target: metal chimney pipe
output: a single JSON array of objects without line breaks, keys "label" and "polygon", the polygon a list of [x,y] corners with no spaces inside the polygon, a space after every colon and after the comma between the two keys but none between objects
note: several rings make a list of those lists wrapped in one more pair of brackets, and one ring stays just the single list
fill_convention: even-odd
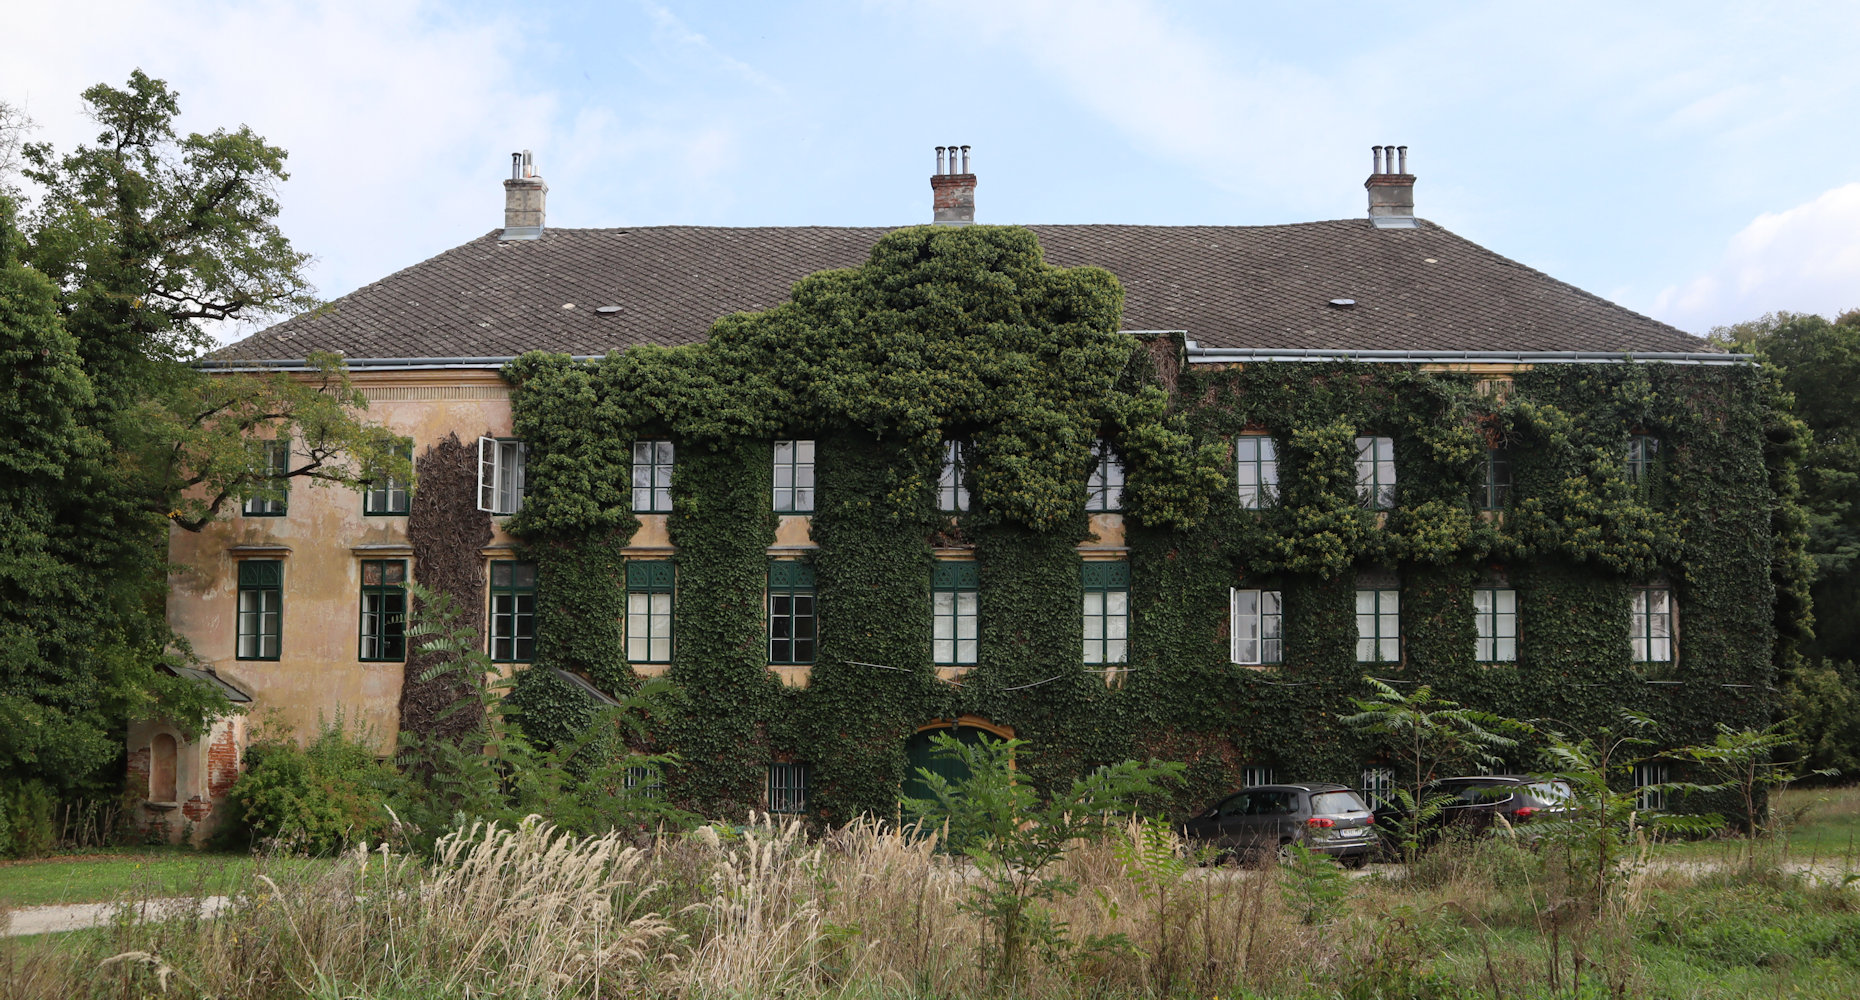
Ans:
[{"label": "metal chimney pipe", "polygon": [[1398,146],[1400,166],[1397,172],[1404,175],[1408,173],[1406,166],[1406,162],[1407,146]]},{"label": "metal chimney pipe", "polygon": [[514,180],[520,178],[520,168],[521,152],[511,152],[511,171],[510,178]]},{"label": "metal chimney pipe", "polygon": [[967,144],[961,147],[962,153],[962,173],[967,174],[971,173],[969,160],[970,158],[970,148]]},{"label": "metal chimney pipe", "polygon": [[1372,146],[1372,154],[1373,160],[1372,171],[1372,175],[1383,173],[1382,145]]},{"label": "metal chimney pipe", "polygon": [[944,157],[945,146],[936,146],[936,165],[935,174],[940,175],[945,172]]}]

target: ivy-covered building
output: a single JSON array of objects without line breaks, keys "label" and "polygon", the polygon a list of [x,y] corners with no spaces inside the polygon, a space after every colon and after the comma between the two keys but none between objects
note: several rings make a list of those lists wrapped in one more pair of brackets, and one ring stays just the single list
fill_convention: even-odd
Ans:
[{"label": "ivy-covered building", "polygon": [[1655,716],[1676,742],[1770,718],[1773,647],[1800,611],[1788,551],[1787,435],[1777,430],[1762,374],[1740,357],[1493,253],[1415,215],[1405,149],[1377,147],[1367,218],[1273,226],[977,226],[966,149],[951,148],[932,179],[935,225],[905,228],[552,228],[528,157],[515,158],[504,227],[218,352],[210,367],[302,371],[315,351],[341,351],[375,418],[408,435],[418,479],[365,493],[305,489],[175,541],[171,619],[217,676],[302,730],[341,712],[390,744],[397,729],[442,730],[441,701],[403,635],[408,579],[453,594],[495,661],[518,667],[525,724],[543,738],[575,730],[595,698],[663,673],[677,682],[677,709],[652,720],[656,748],[679,755],[667,791],[706,810],[764,807],[837,819],[892,808],[930,733],[952,725],[1027,739],[1020,766],[1041,782],[1135,755],[1187,761],[1183,806],[1268,777],[1378,786],[1389,779],[1381,749],[1338,724],[1369,675],[1575,732],[1626,707]]}]

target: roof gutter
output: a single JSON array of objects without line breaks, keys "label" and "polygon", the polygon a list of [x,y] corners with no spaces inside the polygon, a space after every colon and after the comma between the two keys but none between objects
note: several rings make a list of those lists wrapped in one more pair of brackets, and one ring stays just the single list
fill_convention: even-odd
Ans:
[{"label": "roof gutter", "polygon": [[1505,351],[1436,351],[1229,348],[1205,348],[1190,339],[1184,347],[1190,364],[1262,362],[1336,362],[1436,364],[1624,364],[1653,362],[1686,365],[1747,365],[1753,363],[1753,356],[1748,354],[1667,352]]},{"label": "roof gutter", "polygon": [[[516,356],[495,357],[421,357],[399,358],[343,358],[350,372],[369,370],[422,370],[467,369],[496,370],[515,360]],[[315,370],[306,359],[204,359],[193,362],[195,368],[226,372],[305,371]],[[598,360],[602,355],[573,356],[572,360],[579,362]]]}]

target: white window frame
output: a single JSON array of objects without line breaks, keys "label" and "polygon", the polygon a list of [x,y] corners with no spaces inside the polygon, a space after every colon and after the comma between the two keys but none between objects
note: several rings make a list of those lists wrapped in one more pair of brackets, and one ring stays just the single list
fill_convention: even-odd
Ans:
[{"label": "white window frame", "polygon": [[1275,439],[1269,435],[1247,434],[1234,438],[1235,448],[1236,479],[1240,506],[1249,509],[1259,509],[1276,501],[1278,493],[1278,464]]},{"label": "white window frame", "polygon": [[1478,587],[1474,592],[1476,633],[1475,658],[1477,662],[1488,663],[1516,662],[1517,658],[1518,620],[1516,591],[1510,588],[1494,587]]},{"label": "white window frame", "polygon": [[1271,590],[1230,588],[1230,662],[1242,665],[1268,665],[1283,663],[1283,608],[1281,591]]},{"label": "white window frame", "polygon": [[1637,587],[1632,590],[1630,613],[1630,636],[1632,661],[1638,663],[1670,663],[1674,661],[1676,636],[1674,603],[1671,589],[1666,587]]},{"label": "white window frame", "polygon": [[1393,767],[1378,765],[1368,765],[1362,770],[1360,781],[1362,795],[1372,811],[1380,805],[1393,805],[1397,802],[1396,795],[1396,777]]},{"label": "white window frame", "polygon": [[944,513],[962,513],[970,510],[970,494],[965,481],[969,463],[969,443],[960,441],[949,440],[944,442],[944,457],[939,477],[938,496],[938,510]]},{"label": "white window frame", "polygon": [[247,498],[242,507],[242,513],[247,516],[284,516],[288,511],[288,480],[291,440],[287,437],[261,440],[256,443],[258,453],[257,458],[263,463],[267,479],[274,485],[282,484],[285,495],[275,499]]},{"label": "white window frame", "polygon": [[1355,470],[1358,495],[1362,506],[1376,510],[1390,510],[1396,505],[1397,472],[1392,438],[1383,436],[1360,436],[1355,438]]},{"label": "white window frame", "polygon": [[1094,666],[1114,666],[1128,663],[1130,614],[1129,609],[1129,592],[1127,588],[1086,588],[1083,592],[1082,610],[1083,628],[1083,659],[1086,664]]},{"label": "white window frame", "polygon": [[520,510],[526,490],[525,472],[527,449],[523,441],[512,438],[479,437],[478,441],[479,457],[478,509],[500,516],[515,514]]},{"label": "white window frame", "polygon": [[1092,449],[1092,461],[1087,480],[1088,493],[1086,507],[1089,512],[1119,512],[1123,510],[1125,483],[1125,466],[1116,451],[1107,440],[1100,438],[1094,442]]},{"label": "white window frame", "polygon": [[812,514],[816,499],[815,475],[816,442],[810,439],[782,439],[774,442],[771,486],[773,511],[783,514]]},{"label": "white window frame", "polygon": [[1249,788],[1275,784],[1275,771],[1271,766],[1260,764],[1250,764],[1242,766],[1241,788]]},{"label": "white window frame", "polygon": [[632,443],[631,483],[632,510],[636,513],[669,513],[672,509],[672,475],[675,462],[675,443],[664,439],[639,439]]},{"label": "white window frame", "polygon": [[[1402,640],[1400,622],[1400,590],[1391,588],[1360,588],[1356,591],[1357,661],[1361,663],[1400,663],[1402,656]],[[1375,626],[1372,634],[1365,634],[1363,626],[1366,619]],[[1383,625],[1392,625],[1393,632],[1385,632]],[[1366,596],[1370,607],[1364,607]]]}]

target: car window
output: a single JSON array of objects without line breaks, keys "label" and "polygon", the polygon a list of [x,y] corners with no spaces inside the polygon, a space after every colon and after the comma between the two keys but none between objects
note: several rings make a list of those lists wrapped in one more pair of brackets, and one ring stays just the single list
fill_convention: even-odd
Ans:
[{"label": "car window", "polygon": [[1331,791],[1333,792],[1314,793],[1311,798],[1311,810],[1314,815],[1331,815],[1352,812],[1367,811],[1367,807],[1355,791]]},{"label": "car window", "polygon": [[1242,815],[1247,811],[1249,797],[1247,793],[1237,794],[1222,802],[1218,807],[1218,813],[1223,816]]},{"label": "car window", "polygon": [[1291,814],[1296,811],[1292,793],[1285,791],[1275,791],[1259,792],[1252,792],[1248,813],[1254,815],[1282,815]]},{"label": "car window", "polygon": [[1533,783],[1528,786],[1530,794],[1536,799],[1549,804],[1562,804],[1573,798],[1573,793],[1569,786],[1564,781],[1547,781]]},{"label": "car window", "polygon": [[1458,789],[1457,794],[1461,802],[1469,804],[1481,804],[1502,802],[1510,798],[1512,791],[1511,787],[1503,785],[1469,784]]}]

